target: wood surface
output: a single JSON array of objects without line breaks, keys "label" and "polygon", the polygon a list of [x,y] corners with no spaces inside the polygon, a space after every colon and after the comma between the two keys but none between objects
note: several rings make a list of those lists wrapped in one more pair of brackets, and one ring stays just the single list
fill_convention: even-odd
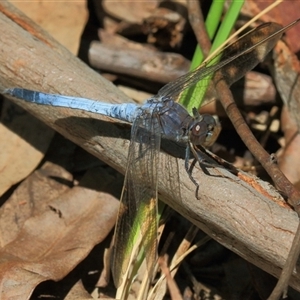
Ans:
[{"label": "wood surface", "polygon": [[[278,277],[288,254],[298,222],[297,214],[285,205],[279,194],[270,185],[255,178],[244,177],[245,180],[221,169],[207,168],[209,174],[205,174],[197,165],[193,171],[193,176],[200,184],[200,201],[195,198],[195,187],[185,171],[183,159],[177,159],[162,152],[161,157],[163,162],[159,179],[159,194],[165,202],[220,243],[257,266]],[[114,86],[75,57],[6,1],[0,1],[0,34],[1,38],[0,55],[0,90],[13,87],[22,87],[52,93],[84,97],[112,103],[121,103],[131,101]],[[121,172],[125,172],[129,139],[129,126],[106,117],[76,110],[37,105],[11,99],[15,102],[51,127],[89,152]],[[293,274],[290,283],[294,288],[300,291],[299,272]],[[180,181],[180,195],[174,185]]]}]

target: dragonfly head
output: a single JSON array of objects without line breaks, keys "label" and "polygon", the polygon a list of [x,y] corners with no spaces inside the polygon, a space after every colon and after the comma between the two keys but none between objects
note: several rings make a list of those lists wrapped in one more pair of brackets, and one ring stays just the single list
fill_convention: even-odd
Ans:
[{"label": "dragonfly head", "polygon": [[198,112],[194,111],[195,118],[194,119],[189,128],[189,139],[192,144],[196,145],[200,145],[204,147],[208,147],[212,145],[216,140],[221,130],[221,126],[219,122],[212,116],[207,114],[200,115]]}]

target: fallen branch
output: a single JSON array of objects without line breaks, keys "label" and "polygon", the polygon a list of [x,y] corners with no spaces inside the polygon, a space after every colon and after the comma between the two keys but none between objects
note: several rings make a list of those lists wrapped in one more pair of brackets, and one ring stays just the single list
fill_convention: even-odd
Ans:
[{"label": "fallen branch", "polygon": [[[200,201],[195,198],[195,186],[190,180],[184,168],[184,161],[162,153],[162,162],[167,163],[161,166],[161,172],[159,180],[159,194],[165,202],[223,245],[257,266],[278,277],[291,246],[298,222],[297,214],[285,205],[279,194],[268,184],[254,178],[243,180],[221,169],[209,169],[210,176],[197,167],[194,168],[193,175],[200,184]],[[11,87],[22,87],[52,93],[85,97],[102,101],[118,103],[131,101],[115,87],[76,58],[22,14],[5,1],[0,2],[0,32],[1,36],[0,57],[0,90]],[[106,117],[90,113],[64,108],[51,107],[32,104],[11,99],[16,103],[83,148],[124,174],[126,164],[129,141],[124,137],[124,133],[128,134],[126,127]],[[293,274],[290,282],[291,286],[300,291],[299,274]],[[180,184],[180,194],[176,193],[178,180]]]}]

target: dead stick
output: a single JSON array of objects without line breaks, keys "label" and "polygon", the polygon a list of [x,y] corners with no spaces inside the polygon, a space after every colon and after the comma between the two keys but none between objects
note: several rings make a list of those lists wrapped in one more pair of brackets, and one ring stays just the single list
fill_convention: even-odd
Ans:
[{"label": "dead stick", "polygon": [[[254,155],[266,170],[274,181],[277,187],[287,195],[298,215],[300,214],[300,194],[280,170],[277,165],[272,162],[269,155],[259,143],[254,136],[245,122],[233,100],[232,94],[224,80],[219,84],[217,84],[217,90],[220,96],[220,100],[224,107],[228,115],[242,139],[249,149]],[[270,296],[269,300],[277,300],[284,292],[288,286],[289,279],[292,273],[300,252],[300,224],[299,224],[292,246],[289,252],[288,258],[285,264],[278,282],[274,290]],[[189,18],[200,47],[205,54],[209,53],[210,43],[207,33],[205,29],[203,17],[198,2],[189,0],[187,3],[188,5]],[[214,82],[218,82],[218,78],[216,78]]]},{"label": "dead stick", "polygon": [[195,34],[198,43],[205,57],[207,57],[209,53],[211,46],[211,42],[208,36],[205,25],[202,12],[200,8],[200,2],[192,0],[188,0],[187,2],[188,14],[189,20]]},{"label": "dead stick", "polygon": [[[265,196],[258,192],[248,184],[229,173],[224,173],[224,177],[215,174],[210,170],[211,175],[204,174],[199,168],[195,168],[193,175],[201,183],[200,190],[201,201],[195,199],[195,187],[189,178],[184,168],[184,161],[161,153],[162,162],[169,161],[168,167],[162,169],[159,179],[159,193],[164,201],[209,235],[225,246],[255,265],[274,275],[278,276],[287,257],[298,223],[297,215],[287,207],[280,206],[272,200],[281,196],[264,183],[257,179],[253,179],[265,192]],[[3,0],[0,5],[0,33],[1,37],[0,66],[0,89],[16,86],[49,92],[84,97],[117,103],[130,101],[118,89],[84,64],[56,42],[25,16]],[[38,105],[15,100],[14,101],[63,135],[121,172],[125,171],[129,142],[124,132],[128,134],[128,126],[121,126],[119,122],[94,114],[75,110]],[[181,197],[173,195],[172,183],[170,175],[178,174],[180,178]],[[300,290],[300,274],[293,274],[290,283],[296,289]]]},{"label": "dead stick", "polygon": [[[300,214],[300,208],[299,204],[300,198],[299,192],[285,176],[278,167],[272,160],[270,155],[262,147],[256,139],[245,122],[236,105],[234,102],[231,92],[224,80],[219,80],[218,76],[215,76],[215,82],[218,82],[216,88],[219,95],[223,95],[220,98],[222,104],[225,110],[241,138],[248,148],[262,165],[274,181],[276,186],[288,196],[290,201],[298,215]],[[299,241],[300,233],[300,227],[298,224],[296,235],[290,250],[278,282],[269,300],[275,300],[279,299],[276,295],[280,294],[281,295],[285,292],[284,289],[288,287],[289,280],[300,252],[300,245]]]}]

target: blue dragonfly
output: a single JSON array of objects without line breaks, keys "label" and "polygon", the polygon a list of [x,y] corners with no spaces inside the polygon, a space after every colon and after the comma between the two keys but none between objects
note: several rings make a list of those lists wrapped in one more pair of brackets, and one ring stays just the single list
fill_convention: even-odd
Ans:
[{"label": "blue dragonfly", "polygon": [[[216,72],[221,72],[222,78],[230,85],[239,79],[261,61],[274,46],[285,31],[296,24],[299,19],[284,27],[274,23],[266,23],[252,30],[224,49],[208,62],[195,70],[188,73],[161,88],[157,94],[146,101],[143,105],[129,104],[111,104],[89,99],[51,94],[19,88],[6,89],[4,93],[13,97],[37,104],[72,108],[100,114],[124,121],[132,124],[130,144],[124,184],[121,199],[121,205],[115,229],[113,252],[112,270],[115,286],[120,286],[124,276],[130,265],[130,257],[135,242],[135,238],[140,231],[142,238],[142,247],[146,257],[147,267],[148,272],[151,273],[157,256],[157,197],[158,175],[160,163],[160,149],[162,137],[186,145],[186,154],[185,163],[186,169],[194,183],[198,185],[189,172],[189,156],[191,151],[197,160],[199,159],[198,146],[206,148],[214,143],[220,131],[220,124],[211,115],[202,115],[194,108],[192,117],[176,100],[182,91],[209,77]],[[215,64],[211,64],[217,57],[219,62]]]}]

